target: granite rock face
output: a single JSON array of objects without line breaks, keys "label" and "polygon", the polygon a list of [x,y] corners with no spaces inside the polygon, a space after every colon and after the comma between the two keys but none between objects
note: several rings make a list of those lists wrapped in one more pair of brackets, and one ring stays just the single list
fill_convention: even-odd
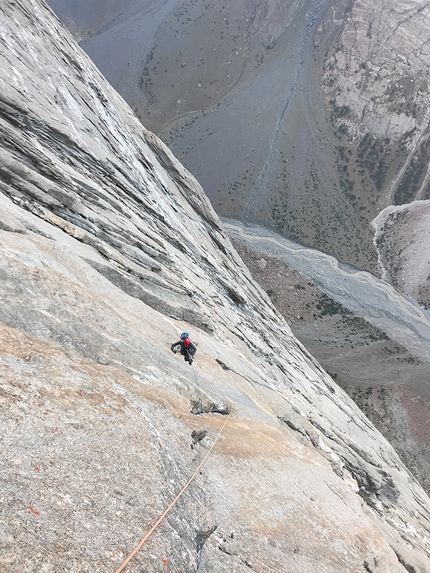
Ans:
[{"label": "granite rock face", "polygon": [[[117,569],[190,477],[217,436],[228,410],[232,412],[209,458],[176,506],[131,562],[127,570],[162,571],[210,571],[379,572],[430,571],[430,501],[387,442],[296,339],[265,293],[253,282],[198,183],[155,135],[145,130],[119,95],[112,89],[41,0],[4,1],[0,7],[0,118],[1,140],[0,195],[0,275],[1,525],[1,567],[4,572],[109,571]],[[169,348],[182,330],[188,330],[199,348],[192,368]]]},{"label": "granite rock face", "polygon": [[[384,259],[392,258],[390,277],[406,293],[428,306],[429,277],[420,276],[415,287],[403,283],[400,271],[403,261],[396,246],[388,253],[388,240],[381,252],[371,222],[388,207],[430,200],[429,93],[429,6],[425,0],[387,1],[380,6],[369,0],[299,0],[292,2],[245,0],[218,5],[214,2],[198,3],[187,0],[116,2],[102,11],[98,2],[50,0],[51,5],[80,39],[85,50],[140,117],[144,125],[159,134],[200,181],[219,214],[268,223],[292,238],[338,256],[341,260],[385,277]],[[395,242],[409,253],[413,265],[421,265],[420,256],[414,256],[415,238],[402,227]],[[421,202],[414,207],[414,213],[426,208]]]}]

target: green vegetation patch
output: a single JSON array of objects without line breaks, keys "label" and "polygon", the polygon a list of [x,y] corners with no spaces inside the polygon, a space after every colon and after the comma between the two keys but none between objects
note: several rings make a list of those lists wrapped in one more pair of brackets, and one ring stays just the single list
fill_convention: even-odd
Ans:
[{"label": "green vegetation patch", "polygon": [[323,316],[346,315],[353,315],[353,313],[346,308],[341,304],[337,302],[328,296],[324,293],[322,293],[321,298],[316,307],[320,312],[319,317],[322,318]]},{"label": "green vegetation patch", "polygon": [[375,138],[368,133],[364,137],[358,146],[357,151],[357,164],[363,171],[366,170],[369,174],[377,190],[379,191],[383,188],[388,169],[387,158],[387,147],[391,141],[387,138],[382,140]]},{"label": "green vegetation patch", "polygon": [[381,329],[372,325],[362,317],[354,316],[353,313],[343,315],[342,322],[352,330],[352,334],[363,335],[370,341],[389,340],[388,335]]}]

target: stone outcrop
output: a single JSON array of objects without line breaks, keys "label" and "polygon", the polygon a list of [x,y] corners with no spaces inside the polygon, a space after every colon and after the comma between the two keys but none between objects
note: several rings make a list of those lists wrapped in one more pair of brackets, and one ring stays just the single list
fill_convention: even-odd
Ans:
[{"label": "stone outcrop", "polygon": [[296,13],[302,4],[301,0],[297,0],[287,4],[278,0],[269,0],[268,2],[262,3],[257,3],[252,14],[252,22],[254,31],[263,46],[270,50],[278,39],[286,30],[293,20]]},{"label": "stone outcrop", "polygon": [[[112,89],[41,0],[7,0],[0,5],[0,102],[1,155],[0,186],[0,286],[1,514],[1,571],[115,571],[194,472],[205,450],[215,442],[226,412],[232,412],[215,448],[190,487],[129,567],[149,571],[194,571],[203,563],[204,571],[304,571],[401,573],[429,571],[430,501],[387,442],[296,339],[267,296],[250,277],[198,183],[155,136],[145,130],[119,95]],[[170,345],[185,328],[199,348],[192,368],[170,350]]]},{"label": "stone outcrop", "polygon": [[383,272],[383,277],[397,287],[401,292],[405,292],[421,303],[428,309],[430,308],[430,253],[429,249],[430,241],[430,201],[415,201],[410,204],[398,206],[390,206],[383,210],[373,222],[375,233],[375,242],[378,250],[380,266]]}]

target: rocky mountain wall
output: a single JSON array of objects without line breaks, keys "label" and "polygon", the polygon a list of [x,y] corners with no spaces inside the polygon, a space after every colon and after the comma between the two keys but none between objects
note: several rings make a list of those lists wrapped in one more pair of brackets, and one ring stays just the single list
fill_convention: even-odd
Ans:
[{"label": "rocky mountain wall", "polygon": [[[185,483],[215,439],[228,411],[232,412],[214,450],[185,495],[130,564],[127,570],[172,571],[213,571],[376,572],[430,571],[430,501],[388,443],[294,336],[263,290],[256,285],[232,246],[201,187],[158,138],[143,128],[128,106],[100,74],[42,0],[6,0],[0,6],[0,205],[0,279],[1,521],[1,571],[109,571],[117,569]],[[188,330],[199,348],[192,368],[169,348],[182,330]]]},{"label": "rocky mountain wall", "polygon": [[[343,261],[387,278],[427,307],[429,278],[421,273],[412,286],[402,280],[403,260],[397,247],[387,251],[391,239],[386,241],[382,251],[372,223],[386,208],[414,203],[414,215],[430,200],[429,191],[429,8],[426,0],[412,0],[402,4],[389,0],[379,7],[369,0],[300,0],[292,2],[249,0],[218,5],[214,2],[197,3],[188,0],[117,2],[113,11],[106,8],[103,19],[99,8],[86,0],[75,2],[73,7],[61,0],[51,0],[51,4],[81,40],[83,47],[135,111],[145,126],[159,134],[202,184],[218,214],[267,223],[291,238],[333,254]],[[400,249],[406,249],[413,265],[420,267],[429,263],[428,255],[414,254],[415,237],[406,226],[395,232]]]},{"label": "rocky mountain wall", "polygon": [[[428,273],[429,255],[416,244],[429,245],[425,224],[407,225],[392,225],[391,211],[411,213],[414,220],[426,220],[430,200],[429,105],[429,7],[425,2],[417,0],[401,4],[389,2],[378,8],[370,2],[353,2],[337,42],[327,52],[323,67],[322,87],[331,111],[331,122],[339,142],[337,147],[338,163],[356,201],[363,205],[368,202],[370,217],[375,217],[374,226],[376,230],[374,243],[378,253],[381,273],[401,290],[428,306],[429,277]],[[325,26],[330,28],[337,15],[334,11],[321,28],[321,35]],[[419,269],[412,280],[404,280],[411,267]],[[399,210],[392,206],[405,206]]]}]

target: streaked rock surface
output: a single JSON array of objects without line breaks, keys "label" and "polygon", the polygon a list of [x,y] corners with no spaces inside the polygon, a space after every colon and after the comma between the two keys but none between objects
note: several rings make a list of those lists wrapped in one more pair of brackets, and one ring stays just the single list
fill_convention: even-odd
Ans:
[{"label": "streaked rock surface", "polygon": [[[5,1],[0,5],[1,252],[0,264],[1,480],[1,565],[4,572],[114,571],[183,486],[220,430],[223,416],[209,411],[231,408],[233,412],[213,454],[177,506],[134,559],[133,566],[148,571],[196,571],[202,539],[213,530],[203,547],[204,571],[274,571],[379,572],[430,571],[430,501],[388,443],[294,337],[264,292],[255,284],[231,244],[200,186],[157,138],[144,128],[40,0]],[[183,329],[189,330],[199,349],[192,369],[169,349]],[[193,431],[208,431],[200,446],[191,449]]]},{"label": "streaked rock surface", "polygon": [[370,223],[388,208],[415,202],[414,219],[430,202],[429,91],[429,5],[425,0],[387,1],[380,5],[368,0],[296,0],[291,2],[242,0],[233,3],[195,2],[188,0],[116,2],[102,11],[98,2],[50,0],[52,6],[82,41],[82,46],[140,117],[144,125],[163,137],[174,152],[199,179],[219,214],[268,223],[291,238],[334,254],[341,260],[385,277],[384,259],[391,259],[389,274],[399,289],[429,306],[429,275],[420,273],[412,285],[402,280],[404,257],[398,253],[406,250],[411,265],[420,267],[423,258],[414,251],[418,233],[429,251],[427,233],[403,226],[392,242],[392,231],[381,251]]}]

